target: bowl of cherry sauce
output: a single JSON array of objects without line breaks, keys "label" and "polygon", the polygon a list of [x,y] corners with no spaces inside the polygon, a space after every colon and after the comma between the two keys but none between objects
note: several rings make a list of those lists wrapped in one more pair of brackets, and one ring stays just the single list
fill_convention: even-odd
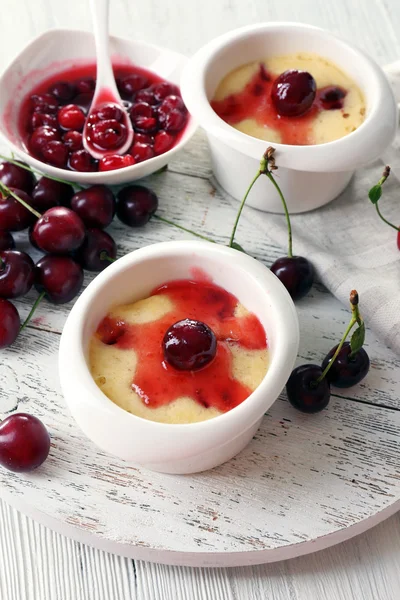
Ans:
[{"label": "bowl of cherry sauce", "polygon": [[280,394],[290,374],[298,352],[299,330],[295,307],[284,286],[266,267],[251,257],[234,249],[202,241],[176,241],[155,244],[136,250],[113,263],[90,283],[72,309],[63,330],[59,354],[59,375],[65,400],[78,425],[88,437],[103,450],[129,462],[155,471],[177,474],[193,473],[213,468],[232,458],[248,444],[259,427],[264,414]]},{"label": "bowl of cherry sauce", "polygon": [[50,30],[33,41],[19,54],[0,78],[0,135],[12,151],[34,168],[52,176],[77,183],[90,184],[95,183],[118,184],[139,179],[164,167],[175,153],[183,147],[193,134],[196,127],[183,102],[179,87],[182,69],[186,61],[185,57],[175,52],[144,43],[111,37],[110,44],[114,74],[121,97],[128,111],[134,132],[133,143],[123,156],[116,152],[124,143],[127,132],[123,120],[123,112],[116,107],[106,103],[92,114],[90,123],[91,143],[105,151],[102,159],[96,160],[83,148],[82,133],[93,97],[96,79],[95,50],[93,36],[83,31],[61,30]]},{"label": "bowl of cherry sauce", "polygon": [[[280,185],[291,213],[299,213],[315,209],[331,201],[346,188],[355,170],[378,158],[394,138],[398,117],[396,100],[385,74],[372,58],[334,34],[306,24],[286,23],[264,23],[241,28],[218,37],[199,50],[188,62],[182,75],[182,96],[190,112],[207,133],[214,174],[223,188],[236,199],[240,200],[257,172],[260,160],[268,146],[274,147]],[[282,206],[278,193],[266,179],[259,178],[248,200],[249,205],[261,210],[282,213]]]}]

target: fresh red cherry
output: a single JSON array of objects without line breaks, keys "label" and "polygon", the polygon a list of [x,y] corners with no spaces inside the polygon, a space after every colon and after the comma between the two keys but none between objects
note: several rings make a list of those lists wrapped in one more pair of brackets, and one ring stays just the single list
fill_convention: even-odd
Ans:
[{"label": "fresh red cherry", "polygon": [[[355,353],[354,356],[351,356],[351,347],[349,342],[345,342],[333,364],[327,373],[326,377],[330,384],[339,388],[348,388],[359,383],[368,373],[370,365],[370,361],[367,353],[363,347]],[[331,349],[325,358],[321,367],[323,371],[326,368],[336,351],[338,345]]]},{"label": "fresh red cherry", "polygon": [[[0,197],[0,220],[1,228],[10,231],[20,231],[26,229],[35,221],[36,217],[18,201],[10,195],[4,197]],[[32,206],[32,199],[28,194],[21,190],[14,188],[8,188],[29,205]]]},{"label": "fresh red cherry", "polygon": [[[16,188],[30,194],[35,184],[35,179],[32,172],[12,163],[4,162],[0,164],[0,182],[9,188]],[[20,163],[26,166],[26,163]]]},{"label": "fresh red cherry", "polygon": [[317,379],[322,375],[322,368],[318,365],[310,364],[306,364],[298,367],[293,370],[286,385],[286,390],[289,401],[296,409],[306,413],[315,413],[325,409],[330,400],[330,385],[325,377],[321,382],[317,383]]},{"label": "fresh red cherry", "polygon": [[322,105],[325,110],[330,110],[339,109],[343,108],[343,100],[347,93],[344,89],[338,86],[328,86],[319,90],[319,99]]},{"label": "fresh red cherry", "polygon": [[136,162],[141,162],[149,159],[154,156],[154,151],[151,145],[137,142],[131,147],[130,152]]},{"label": "fresh red cherry", "polygon": [[68,205],[74,193],[74,189],[71,185],[48,178],[42,176],[38,181],[32,193],[32,205],[38,212],[42,213],[51,208],[58,205]]},{"label": "fresh red cherry", "polygon": [[20,331],[20,319],[18,311],[12,303],[6,299],[0,298],[0,349],[4,349],[14,343]]},{"label": "fresh red cherry", "polygon": [[15,248],[15,242],[10,232],[4,230],[0,230],[0,251],[6,250],[10,250]]},{"label": "fresh red cherry", "polygon": [[87,128],[87,139],[92,143],[99,148],[107,150],[117,149],[125,143],[128,133],[126,126],[118,121],[112,119],[110,120],[99,121],[89,128]]},{"label": "fresh red cherry", "polygon": [[400,251],[400,229],[397,234],[397,246]]},{"label": "fresh red cherry", "polygon": [[160,131],[155,135],[154,144],[154,151],[157,156],[167,151],[173,146],[175,139],[174,135],[165,131]]},{"label": "fresh red cherry", "polygon": [[300,116],[310,109],[315,98],[316,92],[316,83],[311,74],[305,71],[293,70],[288,70],[283,73],[274,81],[271,92],[271,97],[278,114],[289,117]]},{"label": "fresh red cherry", "polygon": [[68,208],[60,206],[56,206],[46,211],[37,221],[33,226],[32,235],[32,239],[38,248],[46,252],[57,254],[63,254],[71,252],[75,250],[81,246],[85,237],[85,227],[80,217],[74,212]]},{"label": "fresh red cherry", "polygon": [[40,420],[35,416],[24,413],[17,413],[11,415],[0,423],[0,464],[7,469],[14,472],[28,472],[33,470],[40,466],[47,459],[50,449],[50,437],[46,428]]},{"label": "fresh red cherry", "polygon": [[70,130],[75,130],[79,131],[82,130],[85,123],[86,118],[84,113],[80,107],[76,105],[72,104],[68,104],[60,109],[58,113],[58,121],[60,125],[63,129]]},{"label": "fresh red cherry", "polygon": [[42,147],[41,153],[44,160],[48,163],[56,167],[60,168],[64,168],[67,164],[69,155],[69,151],[66,145],[59,141],[54,140],[47,143]]},{"label": "fresh red cherry", "polygon": [[126,99],[131,99],[136,92],[144,88],[148,85],[148,80],[144,76],[137,74],[132,74],[125,77],[120,81],[118,86],[121,96]]},{"label": "fresh red cherry", "polygon": [[135,227],[141,226],[147,223],[152,215],[155,213],[158,207],[158,199],[155,193],[143,186],[136,185],[133,185],[122,188],[117,195],[117,207],[116,212],[119,219],[128,226]]},{"label": "fresh red cherry", "polygon": [[45,291],[47,300],[55,304],[62,304],[71,301],[79,292],[82,286],[84,276],[82,268],[79,264],[70,257],[54,255],[49,254],[42,257],[37,263],[35,269],[35,286],[39,293]]},{"label": "fresh red cherry", "polygon": [[159,103],[163,101],[167,96],[175,95],[179,96],[180,94],[179,89],[176,85],[169,82],[164,81],[159,83],[152,85],[150,89],[154,96],[156,101]]},{"label": "fresh red cherry", "polygon": [[62,139],[64,143],[68,148],[71,152],[82,149],[83,147],[82,137],[82,133],[77,131],[72,130],[68,131],[64,134]]},{"label": "fresh red cherry", "polygon": [[97,272],[102,270],[108,266],[116,257],[117,247],[112,237],[106,232],[100,229],[88,228],[85,241],[75,254],[74,257],[85,270],[93,271]]},{"label": "fresh red cherry", "polygon": [[74,195],[70,203],[70,208],[79,215],[86,227],[105,228],[112,222],[115,212],[116,205],[114,196],[110,189],[103,185],[94,185],[79,192]]},{"label": "fresh red cherry", "polygon": [[167,331],[162,341],[164,357],[167,363],[180,370],[197,370],[202,368],[209,364],[215,357],[217,349],[217,341],[214,332],[204,323],[196,320],[188,319],[184,319],[171,326]]},{"label": "fresh red cherry", "polygon": [[286,256],[278,259],[271,265],[270,269],[280,280],[286,288],[293,299],[293,300],[297,300],[306,295],[312,286],[314,278],[314,270],[312,265],[306,258],[299,256],[290,257]]},{"label": "fresh red cherry", "polygon": [[33,111],[36,112],[50,114],[55,114],[58,110],[58,101],[53,95],[49,93],[44,94],[32,95],[30,100],[32,105]]},{"label": "fresh red cherry", "polygon": [[118,169],[134,165],[136,160],[132,156],[128,154],[122,156],[117,154],[113,154],[103,157],[99,162],[99,171],[105,171]]},{"label": "fresh red cherry", "polygon": [[29,147],[32,152],[36,154],[41,155],[42,150],[49,142],[54,141],[60,141],[61,137],[60,133],[57,129],[45,126],[36,128],[30,137],[29,142]]},{"label": "fresh red cherry", "polygon": [[10,299],[25,295],[32,287],[34,279],[34,263],[28,254],[15,250],[5,250],[0,252],[0,297],[6,298]]},{"label": "fresh red cherry", "polygon": [[98,162],[89,154],[85,149],[74,151],[70,156],[69,164],[72,169],[81,172],[92,172],[97,171]]},{"label": "fresh red cherry", "polygon": [[50,87],[49,91],[62,105],[70,101],[76,93],[76,89],[74,85],[69,82],[65,81],[59,81],[54,84]]},{"label": "fresh red cherry", "polygon": [[32,130],[39,128],[37,127],[46,126],[52,128],[57,128],[58,124],[57,117],[53,114],[37,113],[33,113],[31,120],[31,126]]}]

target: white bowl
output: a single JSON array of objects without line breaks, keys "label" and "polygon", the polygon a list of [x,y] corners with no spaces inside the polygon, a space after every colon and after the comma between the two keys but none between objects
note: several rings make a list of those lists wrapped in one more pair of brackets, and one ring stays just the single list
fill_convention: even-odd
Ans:
[{"label": "white bowl", "polygon": [[[59,372],[62,390],[71,413],[85,434],[102,449],[125,460],[159,472],[185,474],[205,470],[227,461],[246,446],[257,430],[264,414],[282,391],[295,362],[299,341],[298,319],[294,305],[286,289],[270,270],[250,256],[232,249],[208,242],[194,241],[180,241],[154,244],[135,251],[118,260],[97,276],[81,295],[72,309],[63,330],[59,353]],[[101,320],[113,306],[145,298],[156,287],[170,280],[193,278],[197,268],[201,269],[219,285],[236,296],[243,304],[259,318],[267,334],[270,360],[268,370],[261,384],[244,402],[230,411],[207,421],[190,424],[167,424],[150,421],[126,412],[111,401],[102,393],[93,380],[87,364],[88,342]]]},{"label": "white bowl", "polygon": [[[266,23],[246,27],[230,32],[210,42],[194,55],[184,69],[181,89],[184,101],[192,115],[207,132],[214,173],[221,186],[236,199],[241,199],[257,171],[261,157],[269,145],[276,148],[277,177],[288,204],[289,212],[298,213],[314,209],[327,203],[341,193],[348,183],[354,170],[379,157],[394,138],[397,125],[397,107],[392,90],[381,68],[364,53],[333,34],[310,25],[290,23]],[[223,121],[210,106],[210,102],[221,79],[228,73],[241,65],[270,56],[277,56],[301,51],[318,54],[333,62],[357,83],[365,95],[367,106],[367,114],[364,122],[358,129],[345,137],[325,144],[308,146],[299,146],[271,143],[267,142],[242,133]],[[282,207],[277,193],[265,176],[259,179],[248,198],[248,205],[266,211],[281,213]]]},{"label": "white bowl", "polygon": [[[54,29],[46,32],[35,39],[19,54],[0,77],[0,136],[13,152],[34,168],[44,173],[80,184],[104,184],[109,185],[126,183],[146,176],[164,167],[171,159],[174,154],[182,149],[195,132],[196,126],[194,119],[190,119],[178,143],[171,149],[163,154],[132,166],[110,171],[88,173],[65,170],[46,164],[28,154],[24,148],[18,132],[18,113],[22,99],[39,83],[62,70],[72,66],[95,61],[95,48],[93,35],[87,32],[63,29]],[[110,36],[110,54],[121,62],[132,63],[147,69],[175,84],[179,85],[183,67],[187,60],[184,56],[175,52],[139,41],[132,41]]]}]

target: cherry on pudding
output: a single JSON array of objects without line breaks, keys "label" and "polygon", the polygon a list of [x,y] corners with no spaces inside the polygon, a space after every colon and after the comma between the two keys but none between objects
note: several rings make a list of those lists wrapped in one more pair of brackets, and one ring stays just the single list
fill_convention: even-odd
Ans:
[{"label": "cherry on pudding", "polygon": [[176,369],[190,371],[201,369],[210,363],[216,355],[217,342],[214,332],[206,324],[196,320],[189,319],[185,319],[172,325],[167,331],[163,339],[163,351],[165,360]]},{"label": "cherry on pudding", "polygon": [[289,117],[302,115],[310,109],[315,98],[316,92],[316,81],[310,73],[294,69],[288,70],[283,73],[274,81],[271,92],[271,97],[278,114]]},{"label": "cherry on pudding", "polygon": [[347,92],[342,88],[338,86],[328,86],[319,90],[319,100],[325,110],[333,110],[342,109],[344,104],[343,101],[346,96]]},{"label": "cherry on pudding", "polygon": [[0,297],[10,299],[19,297],[25,295],[32,287],[34,280],[34,263],[27,253],[16,250],[5,250],[0,252]]},{"label": "cherry on pudding", "polygon": [[14,305],[7,299],[0,298],[0,349],[3,349],[13,344],[19,333],[21,324],[19,314]]}]

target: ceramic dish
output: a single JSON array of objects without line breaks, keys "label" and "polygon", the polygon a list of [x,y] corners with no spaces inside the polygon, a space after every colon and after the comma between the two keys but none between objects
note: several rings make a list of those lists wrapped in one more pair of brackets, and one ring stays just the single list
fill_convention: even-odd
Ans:
[{"label": "ceramic dish", "polygon": [[[15,154],[37,170],[50,175],[81,184],[103,184],[107,185],[120,184],[140,179],[160,169],[167,164],[175,153],[180,151],[192,136],[196,128],[195,122],[190,119],[179,140],[173,148],[161,155],[122,169],[86,173],[57,168],[42,162],[29,154],[24,149],[18,131],[18,115],[21,102],[25,95],[37,84],[60,71],[76,65],[95,61],[95,49],[93,36],[87,32],[63,29],[53,29],[41,35],[30,43],[14,60],[0,78],[0,136]],[[110,36],[110,53],[121,62],[125,61],[135,64],[151,71],[171,82],[179,85],[183,67],[187,59],[182,55],[172,51],[142,42],[126,40]]]},{"label": "ceramic dish", "polygon": [[[181,474],[201,471],[217,466],[237,454],[249,443],[259,426],[264,414],[282,391],[295,362],[299,341],[299,331],[296,310],[286,289],[267,267],[245,254],[229,248],[206,242],[191,241],[156,243],[135,251],[118,260],[97,276],[80,297],[72,309],[63,330],[59,354],[59,373],[64,396],[71,413],[85,434],[102,449],[125,460],[160,472]],[[258,317],[267,333],[269,358],[268,370],[261,384],[241,405],[219,416],[203,422],[188,424],[165,424],[143,419],[121,409],[102,393],[92,378],[87,363],[89,341],[101,320],[111,307],[147,297],[154,288],[170,280],[193,278],[193,269],[201,269],[217,284],[236,296],[241,303]]]},{"label": "ceramic dish", "polygon": [[[290,23],[267,23],[249,26],[230,32],[210,42],[195,54],[184,69],[181,88],[183,98],[190,112],[207,133],[214,173],[221,186],[236,199],[241,199],[258,168],[260,160],[269,143],[242,133],[223,121],[211,108],[210,102],[221,79],[229,72],[241,65],[270,56],[276,56],[303,51],[318,54],[334,63],[356,82],[365,96],[367,107],[366,118],[359,128],[341,139],[320,145],[299,146],[274,143],[278,180],[287,201],[290,213],[298,213],[314,209],[327,203],[343,191],[349,182],[354,170],[379,157],[394,138],[397,124],[397,107],[392,90],[382,69],[365,53],[333,34],[310,25]],[[281,213],[282,209],[278,195],[266,178],[259,178],[248,200],[249,205],[265,211]]]}]

